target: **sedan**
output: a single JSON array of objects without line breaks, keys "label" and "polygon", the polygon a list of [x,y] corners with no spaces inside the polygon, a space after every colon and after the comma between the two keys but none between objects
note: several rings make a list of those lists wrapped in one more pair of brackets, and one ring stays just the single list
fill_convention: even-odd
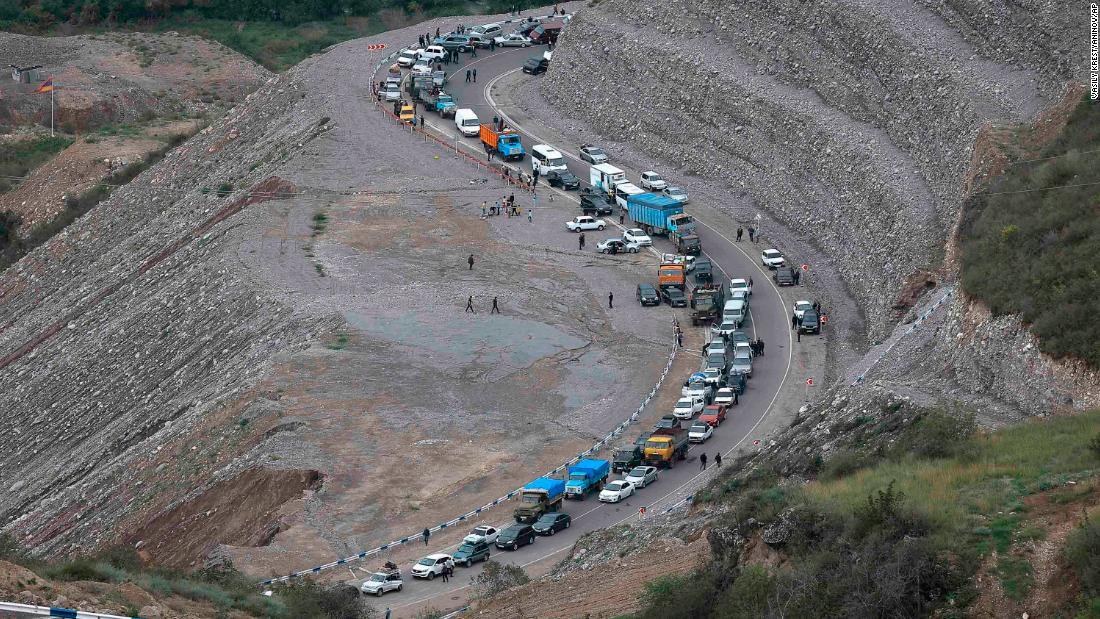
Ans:
[{"label": "sedan", "polygon": [[687,307],[687,299],[683,292],[680,288],[673,286],[665,286],[660,289],[660,294],[662,301],[673,307]]},{"label": "sedan", "polygon": [[609,482],[600,493],[598,499],[602,502],[617,503],[630,496],[634,493],[635,487],[631,482],[623,480]]},{"label": "sedan", "polygon": [[554,535],[557,531],[569,528],[571,521],[571,515],[560,512],[551,512],[543,515],[536,522],[532,524],[532,528],[540,535]]},{"label": "sedan", "polygon": [[768,268],[774,269],[785,265],[785,259],[782,253],[776,249],[772,248],[762,251],[761,256],[762,265]]},{"label": "sedan", "polygon": [[705,407],[698,420],[699,422],[703,422],[715,427],[719,426],[721,422],[725,419],[727,412],[726,407],[721,405],[713,404]]},{"label": "sedan", "polygon": [[714,404],[727,407],[735,405],[738,401],[738,397],[736,391],[732,388],[724,387],[719,389],[714,400]]},{"label": "sedan", "polygon": [[600,148],[591,144],[585,144],[580,149],[579,153],[581,159],[593,164],[598,164],[605,163],[609,161],[607,154]]},{"label": "sedan", "polygon": [[689,429],[688,438],[691,443],[703,443],[713,435],[713,428],[710,424],[702,422],[695,422]]},{"label": "sedan", "polygon": [[547,183],[552,187],[560,187],[566,190],[575,190],[579,188],[580,184],[580,179],[567,170],[552,170],[544,177]]},{"label": "sedan", "polygon": [[731,319],[723,319],[722,322],[711,327],[712,331],[717,335],[725,336],[731,334],[739,329],[738,320],[730,318]]},{"label": "sedan", "polygon": [[658,477],[658,469],[653,466],[636,466],[624,477],[624,481],[634,484],[636,488],[640,489],[645,487],[652,483],[657,481]]},{"label": "sedan", "polygon": [[636,243],[642,246],[652,246],[652,240],[643,230],[636,228],[628,229],[623,233],[623,239],[627,241]]},{"label": "sedan", "polygon": [[689,197],[686,191],[679,187],[673,186],[664,188],[664,194],[678,201],[681,205],[689,203]]},{"label": "sedan", "polygon": [[606,239],[596,244],[597,251],[607,254],[614,253],[638,253],[640,246],[638,243],[625,241],[624,239],[613,238],[611,239]]},{"label": "sedan", "polygon": [[747,377],[751,378],[753,371],[752,357],[743,353],[739,352],[734,358],[731,366],[730,373],[744,374]]},{"label": "sedan", "polygon": [[401,67],[407,68],[413,66],[421,56],[422,50],[418,48],[414,48],[405,51],[400,54],[397,60],[397,64]]},{"label": "sedan", "polygon": [[573,232],[579,232],[585,230],[598,230],[602,231],[607,225],[605,221],[589,216],[577,216],[571,221],[566,223],[567,228]]},{"label": "sedan", "polygon": [[735,278],[731,280],[729,290],[731,294],[738,291],[744,291],[747,295],[752,295],[752,287],[748,279],[742,278]]},{"label": "sedan", "polygon": [[800,300],[793,303],[792,309],[794,316],[801,318],[806,311],[814,309],[812,303],[806,300]]},{"label": "sedan", "polygon": [[640,183],[643,188],[655,191],[661,191],[667,187],[667,183],[659,174],[654,171],[646,171],[641,174]]},{"label": "sedan", "polygon": [[650,284],[642,283],[637,286],[637,299],[642,306],[652,305],[653,306],[660,305],[661,301],[660,297],[657,292],[656,288]]},{"label": "sedan", "polygon": [[532,44],[530,39],[522,34],[513,33],[503,36],[496,37],[494,40],[497,46],[504,47],[528,47]]},{"label": "sedan", "polygon": [[493,526],[483,525],[474,528],[471,533],[464,537],[463,541],[467,543],[476,543],[481,542],[494,543],[499,535],[499,530]]}]

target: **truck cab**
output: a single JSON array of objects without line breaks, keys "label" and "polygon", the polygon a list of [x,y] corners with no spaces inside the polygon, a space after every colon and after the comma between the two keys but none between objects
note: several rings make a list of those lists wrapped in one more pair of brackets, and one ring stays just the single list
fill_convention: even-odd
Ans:
[{"label": "truck cab", "polygon": [[559,510],[563,500],[565,487],[565,482],[559,479],[540,477],[523,487],[520,491],[519,499],[521,504],[515,508],[513,514],[516,521],[522,523],[531,523],[535,521],[545,513]]},{"label": "truck cab", "polygon": [[660,467],[673,468],[676,461],[685,459],[689,443],[687,433],[681,426],[674,428],[662,428],[655,431],[647,441],[645,448],[645,460],[647,464]]},{"label": "truck cab", "polygon": [[568,478],[565,484],[565,494],[566,498],[582,500],[593,490],[599,490],[606,483],[610,468],[610,464],[607,460],[584,459],[568,467]]},{"label": "truck cab", "polygon": [[643,448],[636,445],[629,448],[619,449],[614,452],[612,467],[613,471],[617,473],[631,470],[643,461]]}]

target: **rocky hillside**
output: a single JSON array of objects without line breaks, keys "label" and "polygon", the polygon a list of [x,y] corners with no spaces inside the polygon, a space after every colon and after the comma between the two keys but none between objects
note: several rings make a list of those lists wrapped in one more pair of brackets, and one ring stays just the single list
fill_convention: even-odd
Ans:
[{"label": "rocky hillside", "polygon": [[[624,141],[678,169],[677,175],[697,175],[729,184],[729,196],[718,198],[720,206],[740,221],[757,222],[765,237],[798,256],[821,249],[832,265],[812,265],[816,271],[835,267],[866,317],[870,340],[883,339],[913,300],[902,294],[907,286],[920,285],[943,265],[944,245],[956,220],[975,139],[983,124],[1028,121],[1061,97],[1066,83],[1079,77],[1083,23],[1049,0],[1032,6],[1003,5],[993,10],[982,3],[833,1],[808,5],[802,2],[672,2],[643,4],[606,0],[580,13],[561,42],[540,93],[559,109],[584,119],[609,139]],[[625,86],[644,95],[644,106],[622,93]]]}]

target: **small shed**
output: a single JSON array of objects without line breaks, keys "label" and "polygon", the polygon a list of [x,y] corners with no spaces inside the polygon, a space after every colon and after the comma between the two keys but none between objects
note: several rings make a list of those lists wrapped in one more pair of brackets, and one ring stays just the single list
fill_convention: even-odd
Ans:
[{"label": "small shed", "polygon": [[41,82],[43,79],[41,69],[42,65],[37,65],[29,67],[19,67],[15,65],[9,65],[11,68],[12,79],[16,82],[29,84]]}]

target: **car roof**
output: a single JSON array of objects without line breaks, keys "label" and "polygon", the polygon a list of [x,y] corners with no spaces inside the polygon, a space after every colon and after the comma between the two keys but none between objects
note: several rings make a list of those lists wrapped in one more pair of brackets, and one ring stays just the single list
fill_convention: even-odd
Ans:
[{"label": "car roof", "polygon": [[450,555],[443,553],[434,553],[434,554],[427,555],[427,556],[423,558],[435,559],[437,560],[441,558],[450,558]]}]

